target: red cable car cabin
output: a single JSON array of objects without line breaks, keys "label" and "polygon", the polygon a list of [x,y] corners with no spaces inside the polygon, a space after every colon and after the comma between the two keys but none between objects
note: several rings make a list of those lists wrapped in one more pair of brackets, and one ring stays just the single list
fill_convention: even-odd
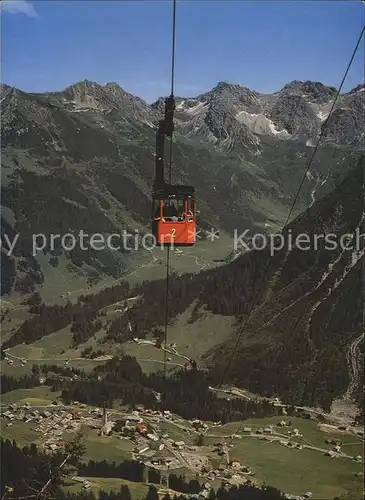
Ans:
[{"label": "red cable car cabin", "polygon": [[165,116],[163,120],[159,120],[156,135],[155,177],[152,196],[153,202],[153,212],[152,229],[157,245],[162,246],[166,245],[181,246],[191,246],[195,244],[196,236],[195,205],[195,190],[193,186],[177,185],[171,184],[171,160],[170,163],[170,182],[167,184],[164,179],[164,152],[165,136],[172,138],[174,128],[173,119],[173,115],[175,104],[173,94],[165,100]]},{"label": "red cable car cabin", "polygon": [[153,225],[153,233],[156,239],[156,245],[191,246],[195,244],[196,236],[195,200],[194,197],[195,189],[191,186],[166,185],[155,190],[153,196],[153,212],[154,216]]}]

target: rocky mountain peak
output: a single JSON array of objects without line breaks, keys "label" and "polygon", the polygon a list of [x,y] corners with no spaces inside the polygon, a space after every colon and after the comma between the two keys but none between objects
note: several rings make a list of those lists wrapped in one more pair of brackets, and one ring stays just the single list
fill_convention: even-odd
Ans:
[{"label": "rocky mountain peak", "polygon": [[197,97],[201,100],[205,97],[205,99],[210,98],[217,96],[233,96],[236,98],[241,98],[245,96],[255,96],[259,95],[259,94],[251,90],[247,87],[241,85],[224,82],[218,82],[218,84],[210,91]]},{"label": "rocky mountain peak", "polygon": [[[108,82],[104,87],[104,91],[108,93],[110,95],[112,95],[118,98],[123,98],[128,95],[132,96],[132,95],[133,94],[128,94],[118,83],[114,82]],[[138,98],[133,96],[135,99],[140,99]]]},{"label": "rocky mountain peak", "polygon": [[89,80],[85,79],[85,80],[77,82],[67,87],[63,90],[64,93],[82,91],[91,93],[101,91],[103,87],[99,84],[96,82]]},{"label": "rocky mountain peak", "polygon": [[127,92],[116,82],[108,82],[104,86],[89,80],[85,80],[66,88],[65,90],[58,94],[62,99],[64,105],[73,107],[80,110],[94,110],[102,113],[119,112],[127,120],[150,124],[152,118],[154,113],[150,106],[143,100]]},{"label": "rocky mountain peak", "polygon": [[365,84],[363,84],[365,83],[361,84],[356,87],[349,92],[348,91],[348,95],[358,93],[356,92],[360,92],[365,91]]},{"label": "rocky mountain peak", "polygon": [[223,90],[225,91],[240,87],[240,85],[234,84],[229,83],[224,81],[221,81],[217,83],[217,85],[211,90],[215,91],[219,91]]},{"label": "rocky mountain peak", "polygon": [[320,82],[306,81],[299,81],[295,80],[284,86],[282,90],[283,93],[292,92],[302,96],[302,97],[307,98],[310,102],[314,102],[320,104],[325,103],[334,98],[337,92],[337,88],[326,86]]},{"label": "rocky mountain peak", "polygon": [[1,102],[5,101],[5,99],[9,98],[9,96],[13,95],[16,91],[17,90],[3,83],[0,83],[0,88]]},{"label": "rocky mountain peak", "polygon": [[115,91],[120,91],[124,92],[122,88],[118,83],[114,82],[107,82],[105,86],[108,89],[117,90]]},{"label": "rocky mountain peak", "polygon": [[79,107],[83,108],[87,108],[103,110],[105,107],[105,102],[103,103],[105,99],[105,92],[103,87],[95,82],[84,80],[85,81],[78,82],[68,87],[61,92],[62,98],[67,101]]}]

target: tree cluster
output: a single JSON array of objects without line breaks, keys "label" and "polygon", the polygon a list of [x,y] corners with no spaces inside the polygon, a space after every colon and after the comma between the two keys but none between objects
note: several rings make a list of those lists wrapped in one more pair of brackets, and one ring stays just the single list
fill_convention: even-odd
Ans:
[{"label": "tree cluster", "polygon": [[33,295],[29,311],[34,315],[25,321],[17,331],[12,335],[8,341],[4,343],[3,348],[9,348],[24,342],[28,344],[65,327],[71,324],[71,330],[73,333],[73,340],[76,345],[85,341],[101,328],[100,320],[97,319],[99,314],[98,311],[109,304],[120,300],[124,300],[128,297],[129,291],[129,287],[128,283],[122,283],[94,295],[84,296],[80,296],[76,304],[72,304],[68,301],[64,306],[60,305],[49,306],[39,303],[38,297]]},{"label": "tree cluster", "polygon": [[[211,382],[207,374],[201,371],[179,371],[171,377],[166,379],[161,373],[147,375],[143,373],[140,366],[132,356],[125,356],[121,358],[114,358],[102,365],[96,366],[91,374],[81,374],[77,380],[66,380],[61,384],[62,390],[62,397],[65,403],[70,403],[75,400],[95,406],[101,406],[106,403],[110,408],[114,401],[120,401],[128,405],[142,404],[152,409],[161,410],[163,406],[186,419],[198,418],[202,420],[220,421],[225,422],[242,420],[254,417],[261,418],[267,416],[277,415],[279,410],[269,402],[264,400],[252,401],[237,399],[226,400],[218,397],[208,388]],[[165,398],[164,404],[156,400],[155,393],[164,394]]]},{"label": "tree cluster", "polygon": [[[155,469],[147,469],[143,463],[132,460],[126,460],[118,464],[114,462],[110,463],[105,460],[100,461],[88,460],[90,461],[79,468],[79,475],[86,477],[99,477],[122,478],[134,482],[145,482],[147,478],[149,483],[160,484],[160,472]],[[184,475],[169,474],[169,482],[170,488],[176,491],[193,494],[198,493],[203,489],[202,485],[196,480],[187,481]]]}]

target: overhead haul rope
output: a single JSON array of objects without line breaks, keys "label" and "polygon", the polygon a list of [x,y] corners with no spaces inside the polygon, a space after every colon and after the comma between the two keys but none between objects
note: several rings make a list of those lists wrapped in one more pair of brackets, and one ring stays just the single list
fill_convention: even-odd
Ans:
[{"label": "overhead haul rope", "polygon": [[[164,336],[164,346],[163,367],[164,379],[162,399],[162,408],[163,414],[161,428],[161,434],[164,434],[163,430],[165,426],[165,418],[164,413],[167,408],[166,402],[167,386],[167,351],[168,329],[168,322],[169,318],[168,313],[169,288],[170,266],[170,244],[167,248],[166,267],[166,280],[165,303],[165,313]],[[172,27],[172,49],[171,72],[171,93],[170,97],[174,98],[174,83],[175,61],[175,44],[176,22],[176,0],[173,0]],[[168,172],[169,184],[171,184],[172,176],[172,153],[173,131],[170,138],[169,159],[169,167]],[[166,448],[164,448],[164,454],[166,458]]]},{"label": "overhead haul rope", "polygon": [[[293,211],[306,177],[310,169],[329,122],[331,116],[344,84],[355,57],[361,41],[363,39],[365,31],[365,25],[361,31],[356,45],[349,62],[336,95],[328,116],[323,125],[317,142],[312,154],[309,159],[304,174],[297,191],[285,222],[280,232],[284,230],[290,220],[291,215]],[[230,358],[225,369],[222,373],[221,384],[222,387],[224,378],[228,373],[228,371],[234,359],[241,341],[242,336],[249,322],[252,313],[257,303],[256,297],[253,301],[248,313],[248,315],[243,325],[239,334]],[[269,260],[258,290],[260,292],[270,269],[272,260]],[[231,445],[235,435],[239,433],[244,424],[242,421],[235,432],[231,436],[229,447]],[[303,316],[301,315],[295,325],[293,332],[294,334]],[[223,459],[221,459],[218,466],[220,466]]]}]

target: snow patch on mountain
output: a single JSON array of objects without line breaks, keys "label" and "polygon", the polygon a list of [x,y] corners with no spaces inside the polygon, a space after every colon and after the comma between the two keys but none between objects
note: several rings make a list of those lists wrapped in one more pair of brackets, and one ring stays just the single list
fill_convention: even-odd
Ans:
[{"label": "snow patch on mountain", "polygon": [[199,102],[198,104],[193,107],[189,107],[191,108],[185,110],[185,112],[191,116],[195,116],[204,114],[207,112],[208,108],[208,106],[206,102]]},{"label": "snow patch on mountain", "polygon": [[250,131],[256,134],[261,135],[274,135],[279,138],[287,138],[291,136],[285,129],[278,130],[273,122],[263,114],[259,114],[249,113],[243,110],[236,115],[236,119],[248,127]]},{"label": "snow patch on mountain", "polygon": [[330,113],[324,113],[323,111],[319,111],[317,114],[318,117],[321,121],[325,121],[329,114]]},{"label": "snow patch on mountain", "polygon": [[176,110],[184,110],[184,105],[186,101],[184,100],[182,100],[178,105],[177,103]]}]

